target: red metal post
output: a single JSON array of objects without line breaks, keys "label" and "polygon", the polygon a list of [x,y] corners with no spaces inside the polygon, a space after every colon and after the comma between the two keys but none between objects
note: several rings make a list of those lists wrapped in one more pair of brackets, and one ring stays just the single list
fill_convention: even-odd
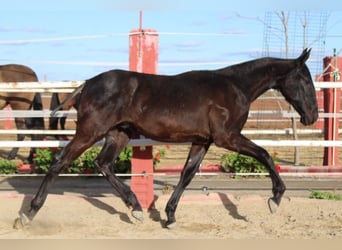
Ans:
[{"label": "red metal post", "polygon": [[[340,110],[341,89],[337,88],[328,88],[324,90],[324,112],[332,114],[338,114]],[[342,57],[326,57],[323,59],[324,63],[324,68],[327,68],[326,74],[324,76],[324,81],[334,82],[341,81],[340,73],[335,71],[342,67]],[[324,119],[324,140],[338,140],[339,118],[337,117],[329,117]],[[326,147],[324,150],[324,154],[323,165],[333,166],[334,165],[338,165],[338,158],[339,152],[338,147]]]},{"label": "red metal post", "polygon": [[6,110],[7,117],[5,118],[4,123],[4,129],[8,130],[13,129],[13,122],[14,118],[13,118],[11,106],[9,104],[3,109]]},{"label": "red metal post", "polygon": [[[319,113],[324,113],[324,92],[323,90],[319,90],[317,91],[316,92],[316,96],[318,105],[318,109]],[[315,126],[316,127],[314,128],[323,130],[324,128],[324,118],[320,118],[316,121]],[[316,75],[315,80],[316,81],[324,81],[323,78],[324,77],[320,75]]]},{"label": "red metal post", "polygon": [[[141,29],[132,30],[129,37],[129,70],[133,71],[153,74],[157,74],[158,52],[158,35],[156,31],[151,29]],[[131,189],[136,195],[142,207],[149,209],[153,206],[154,202],[153,181],[153,175],[147,175],[145,176],[132,176],[131,183]],[[132,174],[144,174],[153,173],[153,163],[152,146],[145,147],[133,147],[132,168]],[[137,134],[135,138],[140,138]]]}]

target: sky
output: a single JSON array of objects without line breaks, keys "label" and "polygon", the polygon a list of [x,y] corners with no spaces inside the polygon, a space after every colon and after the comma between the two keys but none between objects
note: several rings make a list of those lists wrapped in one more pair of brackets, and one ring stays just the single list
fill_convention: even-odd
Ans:
[{"label": "sky", "polygon": [[[188,70],[221,68],[232,64],[257,58],[263,56],[266,13],[305,11],[318,13],[323,12],[328,13],[324,43],[324,56],[331,56],[335,47],[339,53],[342,48],[342,3],[336,2],[325,7],[323,1],[309,0],[289,0],[285,1],[263,0],[253,1],[209,0],[171,0],[160,1],[156,0],[84,0],[80,1],[62,0],[57,1],[37,0],[13,0],[2,2],[0,12],[0,64],[18,63],[31,67],[37,74],[40,81],[84,80],[111,69],[128,69],[129,32],[139,27],[139,10],[143,13],[142,27],[146,29],[155,29],[159,34],[159,59],[158,74],[177,74]],[[293,53],[299,55],[302,45],[296,45]],[[321,61],[322,58],[311,58],[312,61]]]}]

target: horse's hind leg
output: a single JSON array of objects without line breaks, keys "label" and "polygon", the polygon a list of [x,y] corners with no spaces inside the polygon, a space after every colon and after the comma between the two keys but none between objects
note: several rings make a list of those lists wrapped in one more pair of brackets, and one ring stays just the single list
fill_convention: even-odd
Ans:
[{"label": "horse's hind leg", "polygon": [[186,187],[190,183],[192,179],[195,175],[211,143],[203,145],[192,144],[186,163],[183,170],[179,181],[166,206],[165,211],[167,215],[167,221],[165,226],[170,229],[175,228],[176,226],[175,212],[180,198]]},{"label": "horse's hind leg", "polygon": [[35,196],[31,202],[31,205],[28,211],[24,211],[15,221],[14,228],[20,228],[24,226],[32,220],[43,205],[47,197],[49,188],[60,173],[70,165],[70,163],[83,153],[84,151],[96,142],[100,138],[91,137],[87,136],[86,137],[84,133],[77,134],[72,141],[55,157],[52,164],[44,178]]},{"label": "horse's hind leg", "polygon": [[132,216],[137,219],[141,221],[143,220],[142,209],[135,195],[128,186],[112,173],[111,167],[114,163],[115,159],[119,156],[120,152],[126,147],[129,141],[129,137],[127,133],[123,131],[115,130],[109,132],[106,137],[105,143],[99,155],[94,163],[97,168],[106,178],[120,195],[122,199],[128,207],[132,207]]}]

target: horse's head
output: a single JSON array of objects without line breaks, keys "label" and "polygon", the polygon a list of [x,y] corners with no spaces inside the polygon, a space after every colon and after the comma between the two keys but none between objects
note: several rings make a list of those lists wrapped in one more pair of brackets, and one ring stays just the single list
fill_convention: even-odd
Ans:
[{"label": "horse's head", "polygon": [[305,125],[311,125],[317,120],[318,116],[318,109],[315,90],[311,76],[308,68],[305,63],[308,58],[309,58],[311,49],[305,49],[302,53],[298,58],[294,60],[295,66],[285,77],[285,78],[279,86],[278,85],[279,89],[286,99],[295,109],[299,113],[301,117],[300,121]]}]

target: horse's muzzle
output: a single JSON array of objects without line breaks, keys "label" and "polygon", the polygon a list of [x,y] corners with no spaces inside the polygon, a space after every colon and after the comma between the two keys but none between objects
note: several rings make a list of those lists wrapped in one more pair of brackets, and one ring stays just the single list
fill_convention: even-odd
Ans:
[{"label": "horse's muzzle", "polygon": [[303,124],[307,126],[310,125],[314,124],[316,122],[318,118],[318,112],[313,112],[309,115],[305,115],[301,116],[300,122]]}]

